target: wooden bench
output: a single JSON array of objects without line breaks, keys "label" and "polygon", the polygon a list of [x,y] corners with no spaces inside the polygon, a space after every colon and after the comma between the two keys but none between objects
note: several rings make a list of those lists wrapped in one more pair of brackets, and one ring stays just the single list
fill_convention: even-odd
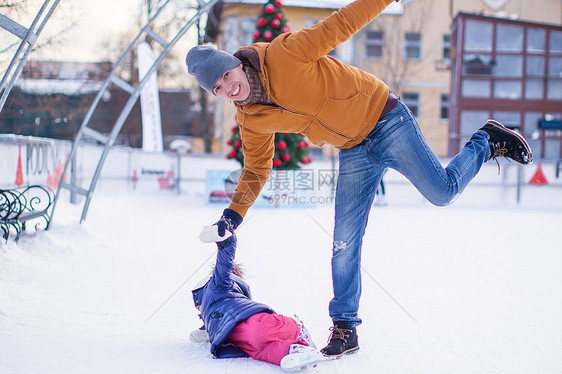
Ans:
[{"label": "wooden bench", "polygon": [[27,222],[32,223],[35,230],[43,229],[47,229],[50,221],[49,209],[53,201],[54,193],[46,187],[35,185],[22,187],[11,189],[0,189],[0,227],[3,232],[3,237],[7,242],[11,232],[15,232],[15,241],[18,241],[22,232],[27,228]]}]

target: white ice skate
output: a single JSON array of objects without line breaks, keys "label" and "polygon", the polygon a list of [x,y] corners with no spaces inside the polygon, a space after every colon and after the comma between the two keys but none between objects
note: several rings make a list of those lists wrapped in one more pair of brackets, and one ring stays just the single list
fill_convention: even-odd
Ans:
[{"label": "white ice skate", "polygon": [[297,338],[298,339],[307,343],[307,345],[315,349],[317,348],[313,341],[311,336],[310,334],[304,325],[304,324],[299,318],[295,313],[293,318],[297,323],[299,330],[299,332]]},{"label": "white ice skate", "polygon": [[319,362],[328,361],[331,359],[326,357],[315,348],[298,344],[292,344],[288,355],[282,358],[280,365],[283,371],[288,372],[296,372],[315,367]]}]

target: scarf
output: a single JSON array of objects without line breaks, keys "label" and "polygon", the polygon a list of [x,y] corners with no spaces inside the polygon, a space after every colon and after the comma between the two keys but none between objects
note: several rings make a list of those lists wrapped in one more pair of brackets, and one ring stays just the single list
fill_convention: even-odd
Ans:
[{"label": "scarf", "polygon": [[248,97],[243,101],[237,101],[236,104],[243,106],[247,104],[276,105],[271,99],[265,90],[259,78],[259,74],[257,70],[249,64],[243,63],[243,69],[247,76],[250,88],[250,93]]}]

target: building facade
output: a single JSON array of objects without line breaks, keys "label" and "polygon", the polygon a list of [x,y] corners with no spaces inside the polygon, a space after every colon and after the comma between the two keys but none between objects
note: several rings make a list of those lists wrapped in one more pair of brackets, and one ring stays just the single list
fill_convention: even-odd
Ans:
[{"label": "building facade", "polygon": [[[558,0],[539,0],[531,2],[527,0],[402,0],[388,7],[385,12],[346,42],[337,47],[332,53],[334,57],[359,67],[381,78],[404,100],[413,111],[430,146],[438,156],[449,156],[456,148],[449,145],[452,77],[451,63],[453,51],[452,46],[452,26],[458,13],[463,13],[558,26],[562,25],[562,2]],[[258,12],[263,2],[256,0],[225,0],[218,21],[218,36],[215,40],[219,48],[232,52],[242,46],[251,44]],[[283,10],[293,31],[309,26],[350,2],[350,0],[285,0]],[[234,107],[217,100],[216,107],[217,138],[225,142],[230,136],[229,132],[234,124]]]},{"label": "building facade", "polygon": [[[75,137],[90,106],[112,69],[112,64],[105,62],[94,63],[59,61],[32,61],[28,60],[0,115],[0,133],[23,135],[71,140]],[[204,152],[201,112],[193,100],[191,90],[181,89],[160,89],[159,94],[164,145],[166,149],[173,140],[184,140],[191,143],[191,152]],[[108,135],[130,96],[128,93],[119,88],[110,87],[104,94],[98,108],[91,119],[90,127]],[[134,147],[142,147],[142,123],[140,101],[136,101],[120,132],[116,144]]]},{"label": "building facade", "polygon": [[494,118],[524,134],[528,140],[537,158],[546,159],[562,159],[561,143],[562,117],[562,27],[552,25],[471,14],[459,13],[453,25],[452,48],[455,52],[452,59],[452,79],[449,117],[449,154],[455,154],[469,138],[482,122],[489,118]]}]

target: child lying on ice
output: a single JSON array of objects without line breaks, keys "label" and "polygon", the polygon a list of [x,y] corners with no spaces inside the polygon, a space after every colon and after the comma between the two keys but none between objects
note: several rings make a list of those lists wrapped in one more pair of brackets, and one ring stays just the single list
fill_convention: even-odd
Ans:
[{"label": "child lying on ice", "polygon": [[212,274],[201,281],[192,292],[195,306],[199,311],[211,344],[211,353],[218,358],[249,357],[276,365],[280,365],[284,371],[296,371],[308,368],[326,359],[316,348],[302,322],[286,316],[277,314],[268,306],[252,300],[248,285],[237,271],[234,262],[237,240],[234,235],[218,244],[216,264]]}]

